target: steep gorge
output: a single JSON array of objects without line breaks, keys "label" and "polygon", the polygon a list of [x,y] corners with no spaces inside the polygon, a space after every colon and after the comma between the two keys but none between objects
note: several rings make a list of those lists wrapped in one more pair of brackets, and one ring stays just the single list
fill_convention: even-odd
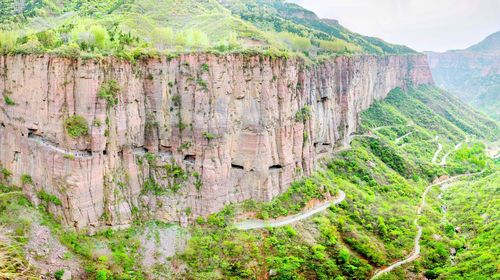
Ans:
[{"label": "steep gorge", "polygon": [[[40,202],[40,192],[55,196],[61,203],[49,203],[49,210],[65,224],[79,228],[93,226],[130,224],[135,217],[184,222],[200,215],[204,216],[222,209],[225,205],[250,199],[266,201],[284,191],[295,178],[309,174],[316,168],[318,156],[329,153],[347,141],[349,135],[357,130],[360,112],[370,106],[374,99],[383,99],[392,88],[434,84],[424,55],[336,57],[314,65],[305,65],[302,60],[294,58],[272,58],[264,56],[192,54],[171,58],[150,59],[133,63],[113,58],[86,60],[73,60],[48,55],[2,56],[0,63],[2,70],[0,85],[4,97],[0,102],[0,161],[3,167],[11,172],[13,183],[22,186],[29,199],[36,204]],[[67,132],[63,121],[75,115],[84,117],[90,126],[88,135],[73,139]],[[120,89],[116,102],[103,99],[97,94],[104,84],[115,80]]]}]

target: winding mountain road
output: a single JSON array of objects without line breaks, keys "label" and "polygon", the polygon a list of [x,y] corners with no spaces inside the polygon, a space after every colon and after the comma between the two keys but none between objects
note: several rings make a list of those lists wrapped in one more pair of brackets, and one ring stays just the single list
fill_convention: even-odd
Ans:
[{"label": "winding mountain road", "polygon": [[[437,164],[436,162],[438,154],[441,152],[442,148],[442,144],[438,142],[438,148],[433,157],[432,162],[432,163]],[[435,141],[439,140],[438,139],[438,136],[437,135]]]},{"label": "winding mountain road", "polygon": [[431,187],[437,186],[454,180],[458,178],[471,176],[483,174],[484,170],[480,172],[457,175],[443,181],[429,185],[425,190],[422,197],[422,201],[420,206],[417,211],[417,217],[414,221],[414,223],[417,228],[417,234],[414,240],[414,248],[411,255],[406,258],[406,259],[396,262],[381,270],[376,271],[374,275],[371,279],[375,279],[381,275],[387,273],[391,271],[395,268],[404,264],[412,261],[418,258],[420,253],[420,241],[422,233],[422,227],[418,225],[418,219],[422,212],[422,210],[425,205],[425,198]]},{"label": "winding mountain road", "polygon": [[401,136],[402,137],[397,138],[395,142],[396,144],[400,142],[403,138],[412,134],[413,133],[415,132],[413,131],[407,133],[406,134]]},{"label": "winding mountain road", "polygon": [[278,227],[302,220],[324,210],[333,205],[339,204],[341,202],[345,199],[345,193],[340,190],[335,200],[324,203],[312,209],[306,211],[302,213],[288,216],[284,218],[275,220],[262,220],[256,219],[250,220],[246,220],[235,224],[234,227],[238,229],[243,230],[257,229],[269,227]]},{"label": "winding mountain road", "polygon": [[[454,151],[452,150],[448,152],[447,152],[442,159],[441,163],[437,164],[441,166],[443,165],[446,165],[446,160],[449,155]],[[463,142],[461,142],[456,145],[455,144],[454,150],[456,151],[462,146]]]}]

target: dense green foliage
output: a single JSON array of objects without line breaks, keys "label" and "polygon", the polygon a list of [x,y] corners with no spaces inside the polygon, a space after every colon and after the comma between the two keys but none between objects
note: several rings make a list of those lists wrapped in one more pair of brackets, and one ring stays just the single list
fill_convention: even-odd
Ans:
[{"label": "dense green foliage", "polygon": [[87,135],[89,129],[87,120],[82,116],[78,115],[76,115],[66,119],[64,122],[64,126],[66,129],[69,135],[74,138],[77,138],[81,136]]},{"label": "dense green foliage", "polygon": [[[115,55],[129,59],[136,59],[166,53],[200,51],[223,52],[240,52],[245,51],[284,55],[291,51],[313,58],[319,55],[362,53],[381,54],[416,53],[407,47],[389,44],[377,38],[365,37],[350,31],[336,23],[322,21],[313,13],[297,5],[276,0],[246,0],[218,1],[210,0],[196,1],[192,0],[130,1],[117,0],[99,1],[65,0],[24,1],[6,0],[0,6],[0,50],[4,53],[19,53],[23,54],[48,52],[67,57],[92,57],[102,55]],[[302,17],[297,14],[307,15]]]},{"label": "dense green foliage", "polygon": [[448,219],[447,223],[456,227],[460,227],[460,233],[454,233],[462,242],[456,244],[452,244],[458,251],[455,261],[457,265],[447,266],[443,269],[441,279],[485,279],[489,278],[494,279],[500,278],[500,273],[499,269],[500,265],[500,248],[497,241],[500,237],[500,171],[496,172],[476,182],[466,182],[454,185],[446,190],[444,198],[449,212],[446,216]]}]

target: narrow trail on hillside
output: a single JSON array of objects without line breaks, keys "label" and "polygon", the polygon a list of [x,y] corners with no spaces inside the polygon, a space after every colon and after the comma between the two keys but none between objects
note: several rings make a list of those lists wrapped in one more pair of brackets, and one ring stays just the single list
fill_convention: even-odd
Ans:
[{"label": "narrow trail on hillside", "polygon": [[374,276],[370,279],[375,279],[381,275],[387,273],[391,271],[395,268],[412,261],[418,258],[420,253],[420,241],[422,234],[422,227],[418,225],[418,220],[420,216],[425,205],[425,199],[427,194],[432,187],[444,184],[459,178],[464,177],[468,177],[483,174],[484,170],[476,173],[470,173],[458,175],[452,177],[443,181],[429,185],[425,190],[422,197],[422,201],[420,206],[417,211],[417,216],[414,221],[414,223],[417,228],[417,234],[414,240],[414,248],[411,255],[406,258],[406,259],[396,262],[381,270],[376,270]]},{"label": "narrow trail on hillside", "polygon": [[371,128],[370,129],[374,131],[377,131],[384,128],[389,128],[397,126],[404,126],[408,127],[414,125],[414,122],[410,120],[407,124],[403,125],[388,125],[382,126]]},{"label": "narrow trail on hillside", "polygon": [[306,211],[302,213],[288,216],[287,217],[275,220],[259,220],[255,219],[251,220],[246,220],[238,223],[233,226],[236,228],[242,230],[258,229],[262,228],[271,227],[278,227],[282,226],[298,221],[302,220],[311,216],[326,209],[331,206],[341,203],[345,198],[345,193],[342,191],[340,189],[338,195],[333,201],[329,201],[318,206],[312,209]]},{"label": "narrow trail on hillside", "polygon": [[[438,142],[438,148],[433,157],[432,162],[432,163],[437,164],[436,162],[438,154],[441,152],[442,148],[442,144]],[[437,142],[437,137],[436,140]]]},{"label": "narrow trail on hillside", "polygon": [[397,138],[395,142],[396,144],[400,142],[403,138],[412,134],[413,133],[415,132],[413,131],[407,133],[406,134],[401,136],[402,137]]},{"label": "narrow trail on hillside", "polygon": [[463,142],[461,142],[456,145],[455,144],[454,150],[450,150],[450,151],[446,153],[442,159],[442,161],[437,165],[443,166],[441,165],[446,165],[446,160],[449,155],[454,151],[456,151],[462,146]]},{"label": "narrow trail on hillside", "polygon": [[11,191],[13,192],[9,192],[0,194],[0,198],[11,195],[24,194],[22,191]]}]

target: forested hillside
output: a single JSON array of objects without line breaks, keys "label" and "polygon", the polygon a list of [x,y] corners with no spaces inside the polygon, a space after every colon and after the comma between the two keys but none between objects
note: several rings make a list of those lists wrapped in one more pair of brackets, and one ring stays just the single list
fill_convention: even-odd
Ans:
[{"label": "forested hillside", "polygon": [[324,55],[341,54],[407,54],[416,52],[406,47],[389,44],[377,38],[367,37],[354,33],[336,23],[321,20],[313,13],[297,5],[278,0],[195,1],[191,0],[174,1],[170,0],[154,1],[147,0],[135,1],[116,0],[112,1],[52,0],[40,1],[8,0],[0,3],[0,47],[3,53],[38,53],[47,52],[69,57],[94,57],[98,55],[115,55],[129,59],[195,51],[222,53],[255,52],[282,56],[298,54],[315,60]]}]

